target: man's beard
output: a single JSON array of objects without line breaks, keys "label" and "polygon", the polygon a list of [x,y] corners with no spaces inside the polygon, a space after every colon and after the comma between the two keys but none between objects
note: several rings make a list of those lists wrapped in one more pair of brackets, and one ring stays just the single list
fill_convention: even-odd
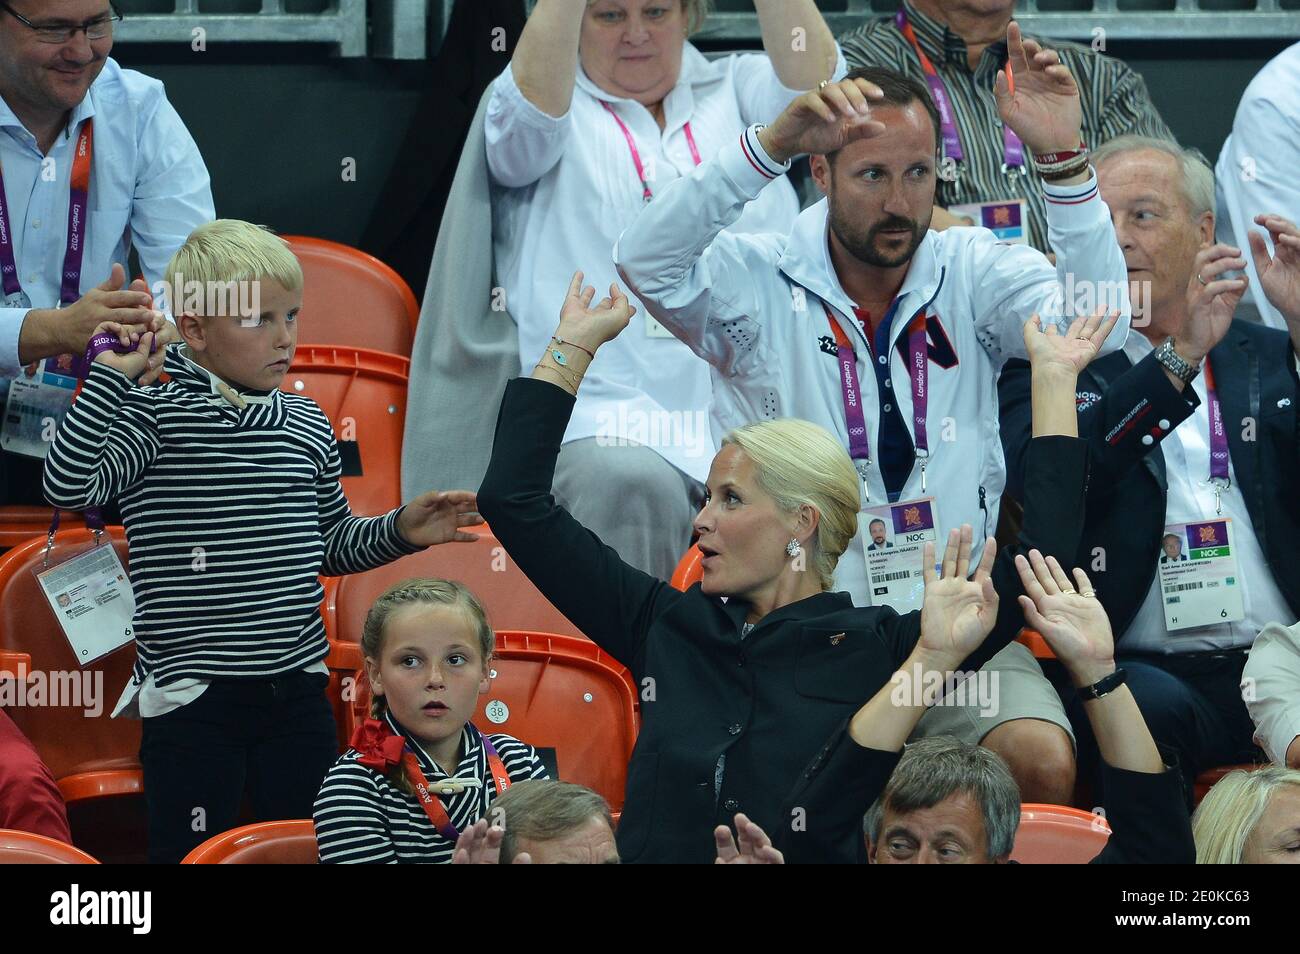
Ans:
[{"label": "man's beard", "polygon": [[[840,244],[856,258],[866,264],[882,268],[894,268],[910,261],[928,229],[928,222],[922,223],[896,216],[890,216],[875,224],[863,235],[852,226],[839,208],[831,203],[829,224]],[[910,241],[896,253],[883,253],[876,248],[876,240],[880,233],[887,229],[906,229],[912,232]]]}]

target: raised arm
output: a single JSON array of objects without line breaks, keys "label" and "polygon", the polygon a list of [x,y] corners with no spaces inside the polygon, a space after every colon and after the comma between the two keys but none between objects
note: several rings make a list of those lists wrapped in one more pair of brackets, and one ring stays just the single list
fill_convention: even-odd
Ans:
[{"label": "raised arm", "polygon": [[1104,765],[1111,839],[1096,861],[1106,863],[1191,863],[1196,855],[1190,823],[1184,806],[1178,769],[1166,766],[1130,690],[1124,684],[1115,685],[1114,642],[1109,620],[1084,570],[1075,568],[1072,582],[1056,559],[1032,550],[1028,556],[1017,556],[1016,563],[1027,595],[1018,597],[1029,625],[1042,634],[1067,672],[1074,687],[1086,697],[1084,709],[1093,730]]},{"label": "raised arm", "polygon": [[781,83],[788,88],[797,90],[810,89],[831,78],[837,64],[838,50],[833,35],[813,0],[754,0],[765,50]]},{"label": "raised arm", "polygon": [[594,289],[582,287],[582,274],[573,277],[557,330],[530,378],[510,381],[501,405],[489,467],[478,493],[478,509],[512,558],[541,593],[594,642],[640,676],[640,654],[651,620],[682,595],[667,584],[626,564],[620,557],[556,503],[551,490],[558,451],[585,371],[600,347],[623,330],[636,310],[616,287],[611,286],[610,296],[593,308]]},{"label": "raised arm", "polygon": [[550,117],[559,117],[568,112],[575,87],[582,20],[588,4],[586,0],[537,0],[511,58],[511,68],[517,86],[527,100]]}]

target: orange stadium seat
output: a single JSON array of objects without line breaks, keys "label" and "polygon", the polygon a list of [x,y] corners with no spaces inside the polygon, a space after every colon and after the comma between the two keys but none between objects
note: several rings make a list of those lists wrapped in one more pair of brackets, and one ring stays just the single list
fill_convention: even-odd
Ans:
[{"label": "orange stadium seat", "polygon": [[326,593],[326,626],[333,639],[343,642],[359,642],[365,618],[372,604],[387,588],[400,581],[418,577],[451,579],[465,584],[482,602],[494,629],[541,631],[580,636],[581,632],[538,591],[509,556],[488,527],[484,524],[466,528],[467,532],[478,534],[480,539],[473,543],[451,543],[434,547],[370,571],[338,578],[335,587]]},{"label": "orange stadium seat", "polygon": [[[0,558],[0,670],[17,675],[20,664],[30,683],[35,672],[48,684],[50,673],[91,673],[101,712],[93,717],[85,713],[86,706],[10,706],[5,709],[21,731],[29,738],[51,771],[67,801],[141,793],[143,777],[139,763],[140,724],[137,720],[110,719],[111,710],[130,676],[135,659],[135,646],[130,643],[82,669],[48,604],[32,571],[41,569],[46,542],[42,536],[19,545]],[[49,558],[55,562],[90,544],[93,538],[89,529],[72,529],[58,532]],[[123,528],[110,527],[107,531],[125,567],[128,559]]]},{"label": "orange stadium seat", "polygon": [[309,820],[287,820],[251,824],[222,833],[207,840],[193,850],[182,860],[181,864],[316,864],[318,860],[317,842],[313,822]]},{"label": "orange stadium seat", "polygon": [[[554,749],[560,778],[586,786],[603,795],[616,815],[622,811],[627,766],[638,733],[638,693],[630,671],[584,638],[560,634],[498,630],[489,691],[481,697],[473,723],[485,733],[500,732],[510,734],[537,747]],[[352,710],[352,726],[369,714],[369,687],[359,675]],[[341,667],[350,659],[360,671],[361,655],[355,643],[335,644],[330,665]]]},{"label": "orange stadium seat", "polygon": [[44,836],[28,832],[5,829],[0,829],[0,865],[13,864],[101,864],[94,857],[66,843]]},{"label": "orange stadium seat", "polygon": [[673,587],[683,592],[690,588],[693,584],[702,580],[702,554],[697,545],[692,544],[678,563],[670,582]]},{"label": "orange stadium seat", "polygon": [[406,405],[409,358],[366,349],[301,344],[281,386],[282,391],[309,396],[321,407],[333,425],[344,467],[342,485],[355,514],[368,516],[379,515],[401,505],[400,461]]},{"label": "orange stadium seat", "polygon": [[1086,864],[1102,851],[1110,836],[1110,828],[1105,818],[1077,808],[1046,804],[1026,803],[1021,806],[1021,819],[1011,859],[1022,864]]},{"label": "orange stadium seat", "polygon": [[[44,537],[51,524],[54,512],[52,508],[22,505],[0,506],[0,550],[9,549],[35,537]],[[85,525],[82,514],[66,512],[61,512],[61,526],[69,529]]]},{"label": "orange stadium seat", "polygon": [[301,263],[304,274],[302,320],[299,327],[299,344],[325,344],[371,349],[409,357],[419,314],[419,304],[407,283],[390,267],[375,257],[347,245],[311,237],[288,235],[284,237]]}]

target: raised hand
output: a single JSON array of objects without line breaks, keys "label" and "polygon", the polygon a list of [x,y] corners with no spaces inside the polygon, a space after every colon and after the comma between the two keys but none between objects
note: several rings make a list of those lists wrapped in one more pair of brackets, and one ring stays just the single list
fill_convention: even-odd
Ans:
[{"label": "raised hand", "polygon": [[881,134],[886,127],[871,116],[869,101],[881,99],[884,95],[875,84],[861,79],[846,79],[806,93],[794,99],[774,122],[759,132],[759,141],[771,157],[781,163],[803,154],[823,155],[835,152],[851,142]]},{"label": "raised hand", "polygon": [[721,825],[715,829],[716,864],[784,864],[784,858],[781,852],[773,847],[770,839],[763,829],[742,813],[738,813],[734,819],[739,839],[739,845],[727,826]]},{"label": "raised hand", "polygon": [[482,524],[482,518],[476,509],[476,495],[469,491],[430,492],[420,495],[403,508],[397,520],[397,528],[402,537],[411,544],[426,547],[448,542],[472,542],[478,539],[478,535],[465,532],[458,528]]},{"label": "raised hand", "polygon": [[1054,557],[1044,558],[1036,548],[1028,556],[1016,555],[1015,563],[1027,595],[1018,597],[1027,625],[1042,635],[1069,673],[1077,687],[1092,685],[1115,670],[1113,637],[1109,620],[1085,572],[1077,567],[1074,571],[1077,590]]},{"label": "raised hand", "polygon": [[1193,271],[1187,286],[1188,317],[1174,341],[1175,351],[1186,360],[1197,363],[1224,337],[1231,323],[1235,310],[1247,287],[1247,278],[1229,279],[1221,277],[1225,271],[1244,269],[1247,264],[1237,248],[1223,244],[1215,244],[1199,251],[1194,260]]},{"label": "raised hand", "polygon": [[1008,51],[1008,67],[999,71],[995,83],[995,96],[1001,117],[1034,153],[1049,153],[1072,150],[1079,146],[1082,115],[1079,90],[1068,69],[1061,62],[1058,54],[1033,40],[1023,38],[1018,24],[1013,21],[1008,25],[1007,41]]},{"label": "raised hand", "polygon": [[1064,335],[1060,334],[1056,325],[1050,324],[1044,329],[1039,315],[1034,314],[1024,327],[1024,340],[1031,365],[1035,371],[1057,370],[1076,376],[1098,355],[1103,344],[1119,317],[1118,312],[1100,308],[1089,317],[1076,317]]},{"label": "raised hand", "polygon": [[499,864],[500,848],[505,830],[498,826],[490,826],[487,819],[480,819],[460,834],[453,853],[452,864]]},{"label": "raised hand", "polygon": [[163,357],[161,353],[152,354],[155,335],[151,331],[141,334],[137,326],[125,325],[115,322],[102,322],[95,330],[91,337],[103,333],[115,335],[123,346],[132,346],[135,350],[122,354],[109,350],[101,352],[94,358],[95,362],[114,368],[144,387],[156,380],[161,371]]},{"label": "raised hand", "polygon": [[1300,230],[1293,222],[1278,215],[1265,214],[1254,217],[1255,223],[1267,229],[1275,250],[1271,257],[1262,235],[1255,232],[1249,233],[1250,246],[1262,289],[1267,298],[1284,316],[1289,323],[1300,323]]},{"label": "raised hand", "polygon": [[628,324],[636,309],[616,284],[611,284],[608,295],[593,307],[594,287],[583,287],[583,273],[579,270],[572,278],[561,312],[557,337],[580,346],[587,351],[594,353],[598,347],[618,336]]},{"label": "raised hand", "polygon": [[986,540],[982,558],[972,579],[967,580],[973,532],[969,523],[950,532],[942,564],[942,574],[935,574],[935,544],[926,542],[923,553],[925,589],[921,617],[921,634],[918,647],[956,666],[979,647],[992,629],[996,618],[999,600],[990,578],[996,552],[996,543],[991,537]]}]

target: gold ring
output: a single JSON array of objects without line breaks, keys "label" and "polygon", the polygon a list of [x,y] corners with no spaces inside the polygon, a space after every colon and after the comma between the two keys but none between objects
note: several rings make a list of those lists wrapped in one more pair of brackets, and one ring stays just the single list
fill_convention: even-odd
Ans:
[{"label": "gold ring", "polygon": [[824,90],[830,84],[828,80],[824,80],[819,83],[818,91]]},{"label": "gold ring", "polygon": [[1207,286],[1208,284],[1201,276],[1199,272],[1195,275],[1199,283],[1203,286]]},{"label": "gold ring", "polygon": [[1089,590],[1078,593],[1085,598],[1095,598],[1096,595],[1094,590]]}]

